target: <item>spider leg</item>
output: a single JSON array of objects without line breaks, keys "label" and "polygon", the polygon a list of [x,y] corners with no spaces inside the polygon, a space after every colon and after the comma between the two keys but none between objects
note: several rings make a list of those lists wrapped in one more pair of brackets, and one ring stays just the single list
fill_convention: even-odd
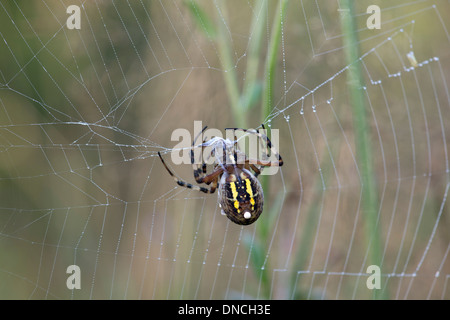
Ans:
[{"label": "spider leg", "polygon": [[[199,136],[206,130],[207,126],[205,126],[202,130],[195,138],[192,145],[191,152],[191,163],[193,166],[194,177],[197,183],[202,183],[201,178],[202,180],[202,176],[205,176],[207,167],[205,163],[203,161],[202,166],[195,164],[194,149],[195,144]],[[202,147],[202,153],[203,151],[205,146],[204,145],[205,140],[204,142],[203,140]]]},{"label": "spider leg", "polygon": [[212,184],[210,188],[210,193],[214,193],[217,187],[219,179],[219,176],[217,176],[212,182]]},{"label": "spider leg", "polygon": [[[276,149],[272,144],[270,140],[267,136],[267,135],[259,133],[259,131],[258,130],[258,135],[266,140],[266,154],[268,157],[270,148],[271,154],[275,154],[277,157],[277,166],[281,166],[283,165],[283,161],[280,155]],[[261,124],[261,125],[264,131],[265,129],[264,124]],[[271,166],[273,166],[272,164]]]},{"label": "spider leg", "polygon": [[254,176],[257,177],[260,175],[261,171],[261,169],[257,167],[253,164],[249,164],[250,167],[254,172],[255,173]]},{"label": "spider leg", "polygon": [[[225,130],[235,130],[233,131],[239,130],[244,132],[245,133],[253,134],[259,137],[260,139],[265,141],[266,155],[267,156],[269,156],[269,151],[270,149],[270,153],[276,155],[277,159],[278,160],[274,162],[270,162],[262,161],[257,159],[253,160],[253,159],[248,161],[253,164],[257,164],[261,166],[282,166],[283,162],[282,158],[276,149],[272,144],[269,138],[264,134],[260,132],[256,129],[231,128],[230,128],[226,128]],[[265,128],[264,124],[260,125],[262,126],[263,130],[265,130]]]},{"label": "spider leg", "polygon": [[[162,157],[159,151],[158,155],[167,171],[171,175],[178,185],[198,191],[206,193],[214,193],[217,185],[217,183],[214,185],[209,189],[199,186],[193,185],[177,178],[168,167]],[[216,174],[215,179],[218,180],[218,174]],[[211,178],[211,182],[213,179],[215,178]]]},{"label": "spider leg", "polygon": [[[212,151],[203,162],[202,164],[201,171],[199,166],[194,166],[194,176],[196,180],[198,183],[202,183],[201,178],[206,176],[207,174],[207,164],[206,164],[211,157],[212,156],[213,156],[214,151]],[[212,182],[206,182],[207,186],[208,185]],[[204,148],[205,147],[202,147],[202,152]]]},{"label": "spider leg", "polygon": [[205,126],[202,130],[195,138],[193,142],[192,146],[194,146],[196,141],[201,134],[207,129],[207,126]]},{"label": "spider leg", "polygon": [[283,164],[283,162],[281,158],[279,159],[281,160],[273,161],[263,161],[259,159],[249,159],[245,160],[248,161],[251,167],[253,165],[258,165],[264,167],[271,167],[282,166]]}]

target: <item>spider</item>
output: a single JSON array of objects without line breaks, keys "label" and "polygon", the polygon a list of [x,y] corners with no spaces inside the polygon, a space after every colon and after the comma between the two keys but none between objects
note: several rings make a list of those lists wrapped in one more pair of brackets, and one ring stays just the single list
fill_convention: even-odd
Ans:
[{"label": "spider", "polygon": [[178,185],[202,192],[212,194],[218,187],[218,201],[221,208],[221,213],[226,216],[235,223],[241,225],[249,225],[256,221],[259,217],[263,210],[264,195],[262,187],[257,177],[265,166],[283,166],[283,161],[281,157],[272,145],[268,137],[257,130],[252,130],[237,128],[228,128],[224,130],[240,130],[246,133],[253,134],[264,141],[266,145],[266,157],[270,149],[277,159],[276,161],[265,161],[258,159],[249,159],[246,154],[239,150],[236,139],[233,141],[219,137],[214,137],[207,141],[205,141],[197,147],[202,147],[202,153],[205,147],[212,147],[211,156],[215,156],[215,165],[213,171],[207,175],[207,165],[203,161],[201,165],[195,164],[194,153],[195,143],[199,136],[206,130],[207,126],[205,126],[198,136],[194,139],[191,150],[191,162],[193,166],[193,174],[195,179],[198,184],[204,183],[207,185],[211,185],[209,189],[204,187],[190,184],[177,178],[168,167],[161,156],[160,152],[157,152],[164,166],[168,172],[174,179]]}]

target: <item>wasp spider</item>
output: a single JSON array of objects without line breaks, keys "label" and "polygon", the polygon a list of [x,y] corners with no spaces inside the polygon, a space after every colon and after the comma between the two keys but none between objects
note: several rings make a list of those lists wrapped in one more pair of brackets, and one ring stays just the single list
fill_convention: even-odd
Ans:
[{"label": "wasp spider", "polygon": [[239,150],[236,139],[233,141],[219,137],[215,137],[197,146],[202,148],[211,147],[211,156],[215,156],[215,165],[213,171],[207,175],[207,166],[204,161],[200,165],[195,163],[194,154],[195,143],[199,136],[208,128],[205,126],[202,131],[194,140],[191,151],[191,162],[193,166],[193,172],[195,180],[199,184],[204,183],[211,186],[209,189],[201,186],[197,186],[178,179],[172,172],[165,163],[160,153],[158,154],[164,166],[172,177],[174,178],[178,185],[205,193],[214,193],[218,188],[218,201],[221,208],[221,213],[226,216],[235,223],[241,225],[248,225],[256,221],[259,217],[263,210],[263,206],[264,198],[262,186],[257,178],[263,168],[267,166],[283,166],[283,161],[281,157],[272,145],[268,137],[257,130],[250,130],[238,128],[228,128],[224,130],[242,131],[246,133],[255,135],[265,143],[266,153],[267,157],[269,153],[269,149],[276,157],[277,161],[265,161],[258,159],[249,159],[246,154]]}]

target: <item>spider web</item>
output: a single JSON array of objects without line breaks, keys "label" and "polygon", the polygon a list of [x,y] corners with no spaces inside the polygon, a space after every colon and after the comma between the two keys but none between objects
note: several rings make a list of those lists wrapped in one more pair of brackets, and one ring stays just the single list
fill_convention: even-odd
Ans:
[{"label": "spider web", "polygon": [[[448,149],[450,121],[449,66],[450,39],[448,21],[449,3],[445,1],[405,1],[380,5],[382,24],[380,30],[368,30],[366,8],[377,1],[358,1],[355,15],[361,54],[359,60],[347,65],[340,23],[340,1],[291,1],[282,25],[272,111],[263,124],[280,131],[279,150],[285,164],[277,174],[269,177],[264,213],[254,225],[244,227],[236,225],[220,214],[216,195],[208,195],[178,187],[164,169],[156,154],[163,151],[176,175],[194,183],[191,165],[172,165],[168,156],[176,142],[170,140],[173,130],[184,127],[192,133],[194,120],[214,128],[236,127],[229,108],[222,57],[217,43],[202,31],[188,7],[189,1],[40,1],[32,2],[0,1],[0,297],[26,299],[292,299],[367,299],[374,293],[366,287],[372,243],[368,242],[362,205],[361,169],[354,143],[353,118],[347,78],[350,65],[360,62],[365,83],[364,92],[378,196],[377,220],[380,242],[381,295],[391,299],[450,299],[450,287],[448,191],[450,187]],[[272,2],[262,11],[254,1],[198,1],[199,7],[223,23],[239,84],[245,80],[250,41],[255,35],[251,20],[266,18],[261,56],[266,54],[278,2]],[[66,25],[66,8],[74,3],[81,8],[81,29],[69,30]],[[79,265],[81,272],[81,289],[68,289],[66,283],[69,265]],[[257,105],[249,126],[258,127],[261,123]]]}]

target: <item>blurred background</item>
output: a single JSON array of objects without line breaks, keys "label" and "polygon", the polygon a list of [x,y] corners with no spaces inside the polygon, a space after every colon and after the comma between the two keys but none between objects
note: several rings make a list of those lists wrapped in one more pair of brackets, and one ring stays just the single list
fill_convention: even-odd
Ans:
[{"label": "blurred background", "polygon": [[[203,1],[0,1],[0,299],[450,299],[449,164],[450,115],[449,74],[450,68],[449,1],[356,1],[348,6],[347,1]],[[183,127],[193,134],[194,120],[221,130],[228,127],[258,128],[261,124],[280,131],[278,147],[285,164],[276,175],[261,177],[265,195],[264,212],[257,222],[249,226],[237,226],[221,215],[216,196],[179,188],[156,157],[159,150],[179,177],[194,184],[192,165],[173,165],[169,154],[178,142],[170,140],[173,130]],[[67,269],[72,264],[81,269],[81,289],[67,289]],[[368,265],[380,266],[380,290],[371,290],[366,286]],[[381,29],[368,29],[368,6],[379,5]],[[69,29],[66,22],[75,13],[66,11],[69,4],[80,7],[80,29]],[[356,109],[354,101],[358,93],[362,98]]]}]

